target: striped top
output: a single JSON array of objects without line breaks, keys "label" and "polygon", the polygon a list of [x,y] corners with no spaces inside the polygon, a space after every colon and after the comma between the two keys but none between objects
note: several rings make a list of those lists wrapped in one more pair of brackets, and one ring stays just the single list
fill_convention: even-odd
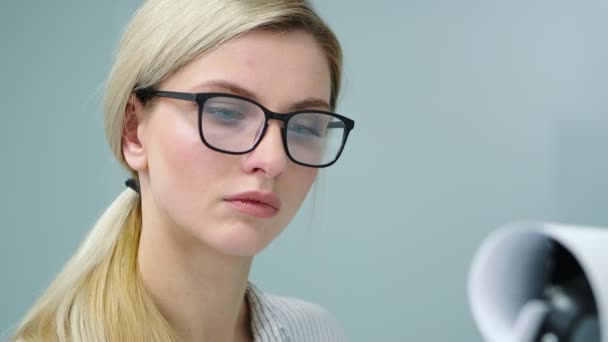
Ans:
[{"label": "striped top", "polygon": [[255,342],[345,342],[346,338],[344,333],[330,313],[320,306],[297,299],[266,294],[250,283],[247,292],[247,298],[251,313],[251,326]]}]

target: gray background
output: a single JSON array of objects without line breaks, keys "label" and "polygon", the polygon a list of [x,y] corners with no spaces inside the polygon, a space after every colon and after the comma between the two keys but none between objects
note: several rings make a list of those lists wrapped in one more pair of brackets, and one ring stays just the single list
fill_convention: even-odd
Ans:
[{"label": "gray background", "polygon": [[[338,111],[358,121],[341,162],[322,173],[316,190],[284,235],[258,258],[251,278],[266,290],[322,303],[343,323],[353,341],[482,341],[469,313],[465,282],[472,257],[484,237],[501,224],[518,219],[533,219],[608,226],[605,198],[608,191],[608,159],[606,155],[608,124],[608,2],[597,0],[480,1],[423,0],[356,2],[348,0],[315,1],[316,7],[340,36],[346,54],[344,94]],[[3,0],[0,6],[0,104],[2,120],[0,124],[0,212],[3,221],[0,236],[0,332],[13,326],[73,252],[94,221],[120,191],[125,175],[109,153],[102,130],[101,93],[119,34],[138,2],[134,0],[59,0],[55,1]]]}]

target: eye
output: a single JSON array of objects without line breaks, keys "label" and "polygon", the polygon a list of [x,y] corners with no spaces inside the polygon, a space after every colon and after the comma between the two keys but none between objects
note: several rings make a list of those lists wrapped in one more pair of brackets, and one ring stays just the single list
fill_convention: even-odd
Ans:
[{"label": "eye", "polygon": [[247,117],[245,114],[237,109],[231,108],[224,106],[215,105],[211,106],[205,106],[205,115],[211,115],[214,119],[222,121],[238,121],[243,120]]},{"label": "eye", "polygon": [[331,119],[332,118],[326,115],[318,113],[303,113],[297,115],[290,120],[288,126],[288,130],[290,134],[303,138],[312,139],[316,139],[325,138],[327,127]]},{"label": "eye", "polygon": [[294,123],[289,125],[289,132],[302,136],[307,137],[313,138],[314,137],[319,138],[323,136],[323,131],[319,125],[312,125],[300,123]]}]

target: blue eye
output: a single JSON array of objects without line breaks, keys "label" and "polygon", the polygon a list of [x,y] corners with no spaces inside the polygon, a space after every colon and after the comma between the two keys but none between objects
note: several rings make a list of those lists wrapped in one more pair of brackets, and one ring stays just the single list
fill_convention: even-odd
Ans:
[{"label": "blue eye", "polygon": [[303,137],[314,138],[318,138],[322,137],[323,134],[320,128],[316,126],[312,126],[300,124],[293,124],[289,125],[289,132]]},{"label": "blue eye", "polygon": [[210,115],[215,119],[219,121],[232,122],[236,121],[240,121],[246,119],[246,115],[239,111],[224,107],[206,107],[204,112],[206,115]]}]

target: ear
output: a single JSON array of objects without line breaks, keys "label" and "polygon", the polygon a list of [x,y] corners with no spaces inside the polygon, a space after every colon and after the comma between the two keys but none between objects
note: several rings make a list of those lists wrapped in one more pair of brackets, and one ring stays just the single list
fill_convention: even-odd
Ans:
[{"label": "ear", "polygon": [[122,150],[126,163],[135,171],[143,171],[147,169],[147,158],[143,140],[144,127],[143,116],[143,105],[139,99],[132,93],[125,108],[122,137]]}]

